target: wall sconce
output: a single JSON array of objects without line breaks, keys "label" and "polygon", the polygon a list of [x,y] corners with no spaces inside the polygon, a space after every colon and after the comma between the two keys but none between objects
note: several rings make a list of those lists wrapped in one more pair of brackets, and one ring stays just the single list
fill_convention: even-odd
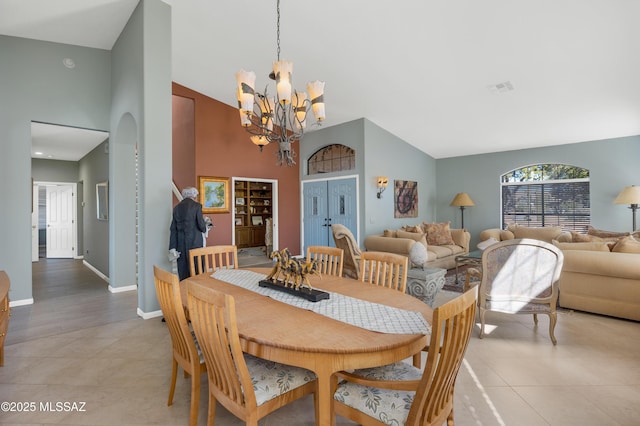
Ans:
[{"label": "wall sconce", "polygon": [[458,193],[454,198],[450,205],[451,206],[455,206],[460,207],[461,211],[461,227],[464,228],[464,211],[465,207],[474,206],[476,205],[467,193]]},{"label": "wall sconce", "polygon": [[630,185],[632,186],[625,187],[622,191],[616,198],[613,202],[615,204],[629,204],[629,207],[632,211],[632,232],[635,232],[636,228],[636,211],[640,202],[640,186]]},{"label": "wall sconce", "polygon": [[387,188],[388,184],[388,178],[385,176],[378,176],[377,179],[377,190],[378,188],[377,194],[377,198],[380,199],[381,197],[382,192]]}]

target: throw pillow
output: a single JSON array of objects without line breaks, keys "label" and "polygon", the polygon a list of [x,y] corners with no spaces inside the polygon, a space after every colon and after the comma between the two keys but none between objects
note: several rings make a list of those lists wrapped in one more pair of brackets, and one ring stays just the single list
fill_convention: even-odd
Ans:
[{"label": "throw pillow", "polygon": [[499,242],[498,240],[493,237],[491,237],[486,240],[482,241],[481,242],[477,244],[477,248],[481,250],[483,250],[492,245]]},{"label": "throw pillow", "polygon": [[397,236],[397,231],[395,230],[391,230],[385,229],[383,233],[383,236],[386,237],[396,238]]},{"label": "throw pillow", "polygon": [[628,236],[631,233],[627,232],[615,232],[603,230],[596,229],[591,226],[589,226],[587,234],[603,238],[619,238]]},{"label": "throw pillow", "polygon": [[572,238],[572,242],[588,242],[595,241],[594,237],[590,235],[586,234],[582,234],[574,231],[570,231]]},{"label": "throw pillow", "polygon": [[614,246],[611,251],[613,252],[630,253],[640,253],[640,242],[631,236],[627,236],[619,240]]},{"label": "throw pillow", "polygon": [[562,250],[575,250],[598,251],[602,251],[609,252],[611,247],[605,242],[571,242],[567,243],[554,240],[551,242],[557,247]]},{"label": "throw pillow", "polygon": [[426,224],[427,235],[426,239],[428,244],[433,245],[451,245],[455,244],[452,237],[450,229],[450,222],[445,222],[441,223],[436,223]]}]

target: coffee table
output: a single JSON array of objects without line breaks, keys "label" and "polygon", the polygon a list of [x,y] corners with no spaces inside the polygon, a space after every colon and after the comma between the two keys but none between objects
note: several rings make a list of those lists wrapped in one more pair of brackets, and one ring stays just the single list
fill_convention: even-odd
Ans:
[{"label": "coffee table", "polygon": [[483,250],[476,250],[462,255],[456,256],[455,260],[456,264],[456,268],[455,283],[458,284],[459,282],[458,277],[459,267],[466,265],[481,266],[482,262],[482,256]]}]

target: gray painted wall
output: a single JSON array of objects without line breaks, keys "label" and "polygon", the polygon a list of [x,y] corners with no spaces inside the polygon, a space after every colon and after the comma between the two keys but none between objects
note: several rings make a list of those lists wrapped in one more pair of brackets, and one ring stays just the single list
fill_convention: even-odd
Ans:
[{"label": "gray painted wall", "polygon": [[[2,153],[0,162],[0,241],[12,241],[12,245],[0,245],[0,269],[6,270],[12,281],[10,296],[12,301],[24,303],[32,299],[31,244],[31,191],[30,124],[31,120],[106,131],[110,132],[110,204],[109,237],[112,246],[120,241],[116,236],[128,237],[116,256],[111,252],[109,258],[110,285],[114,288],[138,284],[139,303],[138,310],[141,315],[158,309],[153,280],[152,265],[169,266],[166,254],[171,208],[171,27],[170,5],[156,0],[141,0],[112,51],[79,47],[4,36],[0,36],[0,94],[0,137]],[[136,223],[136,194],[139,208],[138,227],[139,255],[130,255]],[[113,271],[138,274],[137,282],[120,281]],[[73,58],[77,65],[72,71],[64,67],[61,60],[67,57]],[[135,154],[137,150],[139,165],[139,186],[135,185]]]},{"label": "gray painted wall", "polygon": [[[0,240],[13,243],[0,245],[0,269],[6,270],[12,282],[10,298],[15,301],[32,299],[31,242],[31,134],[30,129],[32,120],[109,131],[110,90],[110,51],[57,44],[5,36],[0,36],[0,92],[2,96],[0,103],[0,137],[2,153],[0,157],[0,199],[2,203],[0,210]],[[71,70],[64,67],[61,60],[67,57],[73,58],[78,66]]]},{"label": "gray painted wall", "polygon": [[[360,184],[359,241],[361,246],[365,236],[370,234],[381,233],[385,228],[394,229],[404,225],[414,225],[423,221],[431,221],[435,219],[436,173],[435,160],[367,119],[360,119],[308,133],[303,138],[300,148],[301,180],[312,180],[347,175],[358,175]],[[307,176],[306,160],[319,149],[330,144],[342,144],[353,148],[356,153],[356,170]],[[394,208],[393,179],[418,181],[419,201],[418,218],[394,219]],[[390,185],[379,200],[376,195],[376,180],[379,175],[388,176]]]},{"label": "gray painted wall", "polygon": [[621,205],[612,205],[613,200],[624,187],[634,184],[640,186],[640,136],[629,137],[521,150],[443,159],[436,160],[437,194],[437,217],[439,221],[450,221],[460,224],[460,209],[448,206],[458,192],[467,192],[474,201],[476,206],[465,209],[465,226],[472,234],[472,249],[476,246],[480,232],[486,228],[500,227],[500,191],[499,180],[501,175],[508,171],[525,166],[542,163],[561,163],[583,167],[590,170],[591,222],[594,227],[615,231],[630,231],[632,226],[631,210]]},{"label": "gray painted wall", "polygon": [[84,207],[78,211],[83,220],[83,233],[84,237],[81,253],[85,261],[105,275],[109,277],[109,221],[97,220],[97,206],[96,183],[108,181],[109,175],[109,156],[105,149],[109,141],[104,141],[79,161],[79,179],[83,184],[83,195],[85,202]]}]

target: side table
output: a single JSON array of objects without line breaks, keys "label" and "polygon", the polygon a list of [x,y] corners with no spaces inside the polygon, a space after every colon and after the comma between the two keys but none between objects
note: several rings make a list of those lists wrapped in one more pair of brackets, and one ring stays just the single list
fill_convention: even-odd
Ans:
[{"label": "side table", "polygon": [[410,268],[407,273],[407,293],[421,300],[431,306],[433,306],[433,303],[438,290],[442,289],[445,283],[445,277],[447,270],[440,268]]}]

